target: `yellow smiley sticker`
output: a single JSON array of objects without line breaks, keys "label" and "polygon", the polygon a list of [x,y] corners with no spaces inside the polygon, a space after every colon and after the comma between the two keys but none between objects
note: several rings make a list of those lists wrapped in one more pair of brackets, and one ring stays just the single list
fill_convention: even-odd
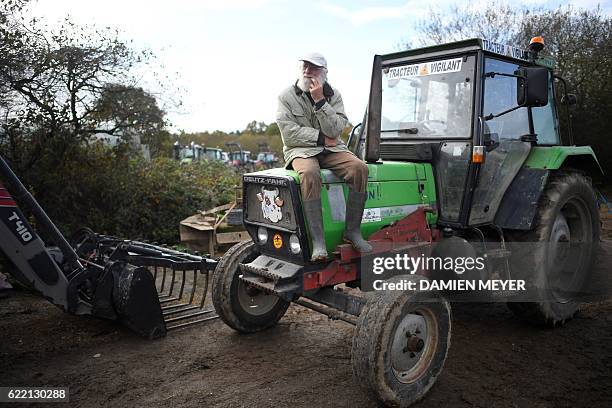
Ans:
[{"label": "yellow smiley sticker", "polygon": [[280,249],[281,248],[283,243],[281,235],[277,233],[273,237],[273,244],[276,249]]}]

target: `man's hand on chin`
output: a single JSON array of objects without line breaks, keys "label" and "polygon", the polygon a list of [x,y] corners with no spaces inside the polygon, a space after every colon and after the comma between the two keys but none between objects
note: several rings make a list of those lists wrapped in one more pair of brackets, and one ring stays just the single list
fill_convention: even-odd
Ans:
[{"label": "man's hand on chin", "polygon": [[315,77],[313,77],[309,79],[311,79],[311,83],[309,88],[310,94],[313,99],[315,103],[320,101],[324,99],[323,86],[323,85],[319,79]]}]

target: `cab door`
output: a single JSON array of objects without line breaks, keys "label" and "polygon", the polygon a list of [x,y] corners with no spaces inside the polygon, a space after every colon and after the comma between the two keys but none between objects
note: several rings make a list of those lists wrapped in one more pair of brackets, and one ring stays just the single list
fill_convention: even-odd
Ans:
[{"label": "cab door", "polygon": [[[485,162],[480,167],[477,175],[475,188],[470,208],[468,224],[473,226],[492,223],[506,191],[522,167],[531,150],[534,131],[530,123],[530,108],[523,107],[496,118],[486,121],[481,118],[481,134],[486,145]],[[519,68],[519,64],[490,57],[485,57],[482,110],[482,117],[492,114],[498,114],[516,106],[517,102],[517,78],[497,75],[493,77],[485,75],[489,72],[512,74]]]}]

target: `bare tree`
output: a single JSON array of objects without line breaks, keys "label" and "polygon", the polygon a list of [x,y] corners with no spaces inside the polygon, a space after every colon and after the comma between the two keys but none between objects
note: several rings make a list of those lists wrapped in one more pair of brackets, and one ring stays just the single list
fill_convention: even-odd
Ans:
[{"label": "bare tree", "polygon": [[[17,0],[5,0],[0,6],[0,79],[2,94],[0,99],[0,147],[16,166],[26,168],[31,167],[41,156],[44,150],[52,147],[54,156],[60,160],[71,145],[89,140],[92,134],[102,132],[114,135],[125,135],[127,130],[138,132],[144,128],[162,130],[164,121],[164,113],[157,105],[155,98],[138,87],[138,80],[132,72],[134,67],[150,60],[153,55],[147,51],[135,51],[119,38],[119,33],[114,30],[79,26],[67,19],[51,32],[36,20],[24,17],[28,2]],[[112,118],[113,126],[107,126]],[[127,119],[132,117],[139,117],[131,121]]]},{"label": "bare tree", "polygon": [[150,146],[152,155],[155,156],[163,149],[164,141],[159,139],[167,136],[163,130],[166,124],[164,117],[165,113],[158,105],[155,97],[141,88],[117,84],[106,84],[100,94],[93,108],[90,119],[92,127],[96,127],[95,132],[118,135],[128,141],[133,135],[137,135],[141,142]]}]

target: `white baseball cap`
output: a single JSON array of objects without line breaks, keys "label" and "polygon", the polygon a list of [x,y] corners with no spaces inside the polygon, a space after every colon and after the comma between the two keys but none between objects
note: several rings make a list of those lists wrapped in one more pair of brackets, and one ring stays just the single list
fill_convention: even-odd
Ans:
[{"label": "white baseball cap", "polygon": [[325,58],[322,54],[314,52],[313,53],[309,53],[305,55],[301,58],[298,60],[308,62],[319,67],[327,68],[327,62]]}]

